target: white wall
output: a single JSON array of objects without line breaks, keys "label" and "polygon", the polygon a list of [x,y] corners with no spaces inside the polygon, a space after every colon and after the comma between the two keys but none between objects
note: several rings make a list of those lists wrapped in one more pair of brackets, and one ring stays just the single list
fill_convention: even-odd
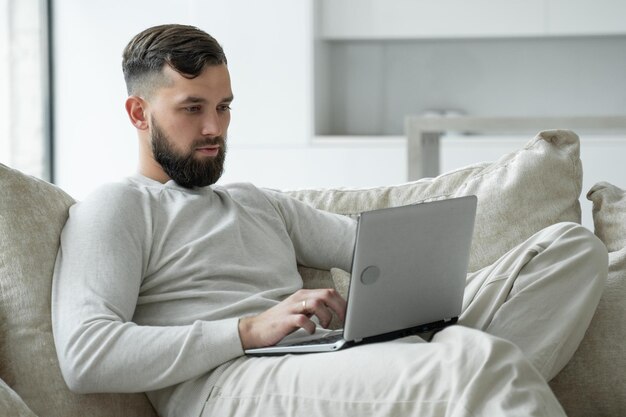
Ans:
[{"label": "white wall", "polygon": [[193,24],[212,34],[222,45],[227,55],[235,99],[233,106],[233,120],[229,131],[234,146],[245,145],[301,145],[307,143],[312,133],[312,104],[311,93],[313,86],[311,82],[313,67],[312,39],[313,33],[312,0],[303,1],[281,0],[261,1],[238,0],[218,1],[191,0]]},{"label": "white wall", "polygon": [[176,21],[181,23],[192,22],[189,1],[176,1],[177,7],[171,7],[172,2],[161,0],[139,0],[130,2],[97,0],[88,2],[77,0],[59,0],[54,2],[55,74],[55,182],[76,198],[81,198],[97,185],[124,177],[136,171],[137,150],[136,135],[125,114],[124,105],[126,94],[121,67],[121,56],[123,48],[133,35],[148,26]]},{"label": "white wall", "polygon": [[306,145],[299,146],[235,147],[229,151],[224,179],[225,182],[248,181],[260,186],[281,189],[296,189],[326,187],[367,187],[405,182],[407,169],[406,158],[406,139],[399,137],[378,140],[367,138],[347,140],[340,138],[330,138],[322,140],[315,140]]}]

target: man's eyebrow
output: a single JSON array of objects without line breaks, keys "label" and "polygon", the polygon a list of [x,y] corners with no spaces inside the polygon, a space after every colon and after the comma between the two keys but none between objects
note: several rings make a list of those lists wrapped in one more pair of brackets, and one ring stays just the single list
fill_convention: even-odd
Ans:
[{"label": "man's eyebrow", "polygon": [[188,96],[182,100],[181,99],[181,103],[203,103],[207,101],[206,99],[200,97],[192,96]]},{"label": "man's eyebrow", "polygon": [[[208,101],[207,100],[201,97],[193,96],[189,96],[180,101],[182,102],[180,103],[205,103]],[[229,103],[233,101],[234,97],[231,95],[220,100],[220,103]]]}]

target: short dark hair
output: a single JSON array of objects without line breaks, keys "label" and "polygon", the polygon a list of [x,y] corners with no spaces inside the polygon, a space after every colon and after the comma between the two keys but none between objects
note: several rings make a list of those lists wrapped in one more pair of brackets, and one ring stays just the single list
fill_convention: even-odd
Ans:
[{"label": "short dark hair", "polygon": [[149,95],[153,90],[167,81],[163,76],[162,70],[165,65],[169,65],[173,69],[186,78],[195,78],[209,65],[227,65],[227,60],[222,48],[214,38],[197,27],[185,25],[170,24],[151,27],[137,34],[124,48],[122,66],[128,94]]}]

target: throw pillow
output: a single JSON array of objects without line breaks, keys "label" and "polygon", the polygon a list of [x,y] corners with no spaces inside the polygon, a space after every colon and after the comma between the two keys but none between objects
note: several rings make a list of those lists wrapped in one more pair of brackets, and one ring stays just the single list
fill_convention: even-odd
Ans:
[{"label": "throw pillow", "polygon": [[157,415],[144,394],[114,394],[81,395],[70,393],[60,372],[51,330],[50,304],[52,275],[59,243],[60,232],[68,216],[68,209],[73,203],[73,199],[61,190],[45,182],[28,176],[0,164],[0,187],[2,194],[0,201],[0,320],[3,324],[3,333],[0,337],[0,361],[3,365],[0,376],[21,398],[35,414],[48,417],[113,416],[153,417]]},{"label": "throw pillow", "polygon": [[552,388],[570,417],[596,416],[621,417],[626,409],[626,396],[624,370],[626,366],[626,348],[624,344],[626,337],[626,263],[626,191],[603,181],[592,187],[586,197],[593,202],[593,216],[595,233],[605,244],[609,251],[609,272],[606,287],[593,319],[579,348],[572,359],[564,369],[551,383]]}]

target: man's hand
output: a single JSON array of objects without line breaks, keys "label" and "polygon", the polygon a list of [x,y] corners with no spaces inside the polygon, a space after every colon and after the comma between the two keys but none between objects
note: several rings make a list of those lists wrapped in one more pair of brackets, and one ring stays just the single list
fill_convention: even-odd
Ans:
[{"label": "man's hand", "polygon": [[342,322],[345,318],[346,302],[334,289],[316,289],[314,290],[300,290],[295,293],[277,305],[256,316],[242,318],[239,322],[239,332],[243,349],[247,349],[274,345],[289,334],[301,328],[311,334],[315,333],[316,324],[311,320],[311,316],[317,316],[321,325],[326,328],[330,325],[333,310]]}]

